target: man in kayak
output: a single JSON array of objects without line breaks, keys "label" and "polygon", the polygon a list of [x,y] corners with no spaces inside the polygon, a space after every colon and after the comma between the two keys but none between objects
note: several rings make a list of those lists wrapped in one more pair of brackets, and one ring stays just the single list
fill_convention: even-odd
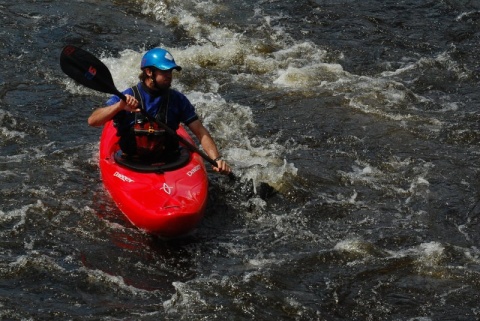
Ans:
[{"label": "man in kayak", "polygon": [[221,158],[215,143],[210,134],[200,121],[193,106],[185,95],[171,88],[173,69],[180,71],[181,67],[176,64],[172,55],[164,49],[154,48],[144,55],[141,62],[140,82],[135,86],[124,91],[126,102],[113,95],[107,102],[106,106],[94,110],[88,119],[88,125],[93,126],[102,126],[108,121],[113,119],[119,138],[119,145],[125,155],[138,157],[142,159],[164,159],[178,152],[178,140],[167,132],[158,126],[156,122],[146,118],[140,111],[142,107],[153,118],[169,126],[174,132],[178,129],[180,122],[184,123],[197,137],[207,155],[216,162],[217,166],[214,170],[223,174],[229,174],[231,170],[229,165]]}]

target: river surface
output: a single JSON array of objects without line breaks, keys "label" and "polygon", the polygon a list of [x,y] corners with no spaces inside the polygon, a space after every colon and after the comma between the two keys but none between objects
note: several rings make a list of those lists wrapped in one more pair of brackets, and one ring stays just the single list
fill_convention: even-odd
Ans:
[{"label": "river surface", "polygon": [[[266,0],[103,0],[0,0],[0,243],[0,319],[5,320],[472,320],[480,320],[480,145],[480,2],[472,0],[310,0],[288,1]],[[205,218],[191,236],[169,242],[146,235],[129,224],[104,190],[98,168],[98,145],[101,129],[88,127],[86,120],[93,109],[104,104],[108,96],[84,88],[69,80],[58,67],[61,49],[68,44],[77,45],[101,58],[111,71],[116,85],[121,90],[136,83],[141,56],[148,49],[161,45],[171,51],[183,71],[175,74],[174,87],[187,94],[239,178],[235,183],[210,171],[210,196]],[[266,183],[275,191],[264,193]]]}]

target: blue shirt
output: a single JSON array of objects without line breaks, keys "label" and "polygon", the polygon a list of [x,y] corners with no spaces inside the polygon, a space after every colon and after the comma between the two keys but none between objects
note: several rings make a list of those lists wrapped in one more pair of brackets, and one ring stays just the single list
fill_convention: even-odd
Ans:
[{"label": "blue shirt", "polygon": [[[169,98],[166,119],[166,124],[174,130],[178,129],[180,123],[187,125],[198,119],[194,106],[193,106],[185,95],[175,90],[171,89],[169,91]],[[152,95],[142,83],[138,83],[138,87],[146,112],[153,117],[155,117],[161,107],[162,96]],[[114,118],[117,128],[118,134],[121,135],[133,126],[135,121],[135,113],[122,110]],[[121,99],[117,96],[113,96],[107,101],[106,105],[109,106],[117,103]],[[123,91],[123,94],[134,96],[132,88]]]}]

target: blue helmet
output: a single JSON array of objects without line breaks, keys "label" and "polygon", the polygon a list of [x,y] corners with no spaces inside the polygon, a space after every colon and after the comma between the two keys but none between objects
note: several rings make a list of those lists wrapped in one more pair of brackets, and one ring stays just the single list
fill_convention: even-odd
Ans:
[{"label": "blue helmet", "polygon": [[180,71],[182,68],[176,64],[173,57],[167,50],[160,48],[155,48],[146,52],[143,57],[141,63],[141,69],[149,67],[154,67],[161,70],[168,70],[175,69]]}]

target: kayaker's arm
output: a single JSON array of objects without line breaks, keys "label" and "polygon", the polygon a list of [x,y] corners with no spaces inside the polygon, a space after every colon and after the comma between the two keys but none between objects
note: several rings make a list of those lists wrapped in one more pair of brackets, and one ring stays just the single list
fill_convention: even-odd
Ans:
[{"label": "kayaker's arm", "polygon": [[130,112],[135,111],[139,111],[138,107],[138,101],[134,97],[129,95],[125,95],[127,102],[121,100],[113,105],[99,108],[95,109],[92,113],[88,119],[88,124],[95,127],[104,125],[108,121],[112,119],[119,111],[124,110]]},{"label": "kayaker's arm", "polygon": [[188,126],[198,139],[203,148],[203,149],[210,158],[216,161],[218,167],[213,167],[214,170],[223,174],[227,174],[231,173],[230,167],[225,161],[221,159],[218,149],[213,139],[207,129],[203,125],[200,120],[196,120],[191,123]]}]

